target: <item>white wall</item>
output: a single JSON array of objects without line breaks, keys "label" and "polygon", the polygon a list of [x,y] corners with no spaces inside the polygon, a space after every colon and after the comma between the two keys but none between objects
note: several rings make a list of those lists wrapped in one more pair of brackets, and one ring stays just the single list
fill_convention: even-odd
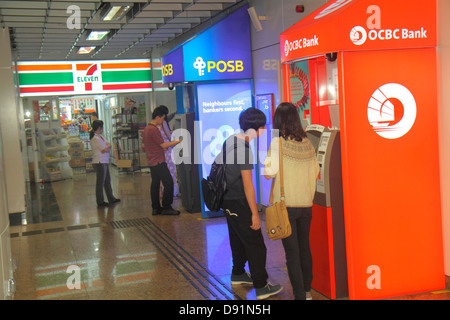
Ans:
[{"label": "white wall", "polygon": [[[280,34],[287,29],[326,3],[326,0],[308,0],[300,2],[296,0],[249,0],[249,6],[254,7],[257,14],[268,19],[260,21],[263,30],[257,32],[252,24],[251,25],[252,58],[253,62],[253,74],[255,89],[255,95],[273,93],[275,97],[275,108],[283,100],[282,93],[282,84],[279,71],[281,58],[280,53]],[[261,176],[260,181],[260,203],[267,206],[270,193],[271,181]],[[306,12],[300,13],[295,12],[295,6],[303,3]],[[260,157],[265,158],[265,153],[261,152]]]},{"label": "white wall", "polygon": [[2,134],[4,138],[3,144],[8,206],[9,213],[25,212],[25,179],[23,167],[22,154],[20,147],[21,135],[21,128],[19,124],[18,114],[20,114],[18,109],[12,69],[12,62],[9,33],[8,29],[1,28],[0,33],[0,119]]},{"label": "white wall", "polygon": [[441,152],[440,157],[441,165],[441,194],[444,247],[445,267],[445,274],[450,275],[450,184],[450,89],[450,20],[448,17],[450,10],[450,1],[446,0],[438,0],[438,17],[439,39],[438,51],[439,59],[439,64],[438,68],[440,84],[440,144]]},{"label": "white wall", "polygon": [[[8,29],[0,29],[0,127],[0,300],[4,300],[10,298],[7,293],[6,289],[8,280],[12,277],[11,256],[9,226],[8,204],[12,202],[17,205],[14,195],[11,191],[17,191],[16,187],[21,184],[13,180],[14,174],[16,170],[13,162],[15,158],[17,163],[22,164],[21,153],[10,155],[10,150],[16,150],[16,148],[10,146],[20,140],[19,133],[16,126],[15,134],[11,139],[8,131],[13,130],[10,125],[4,123],[11,119],[8,113],[13,113],[13,117],[17,112],[11,112],[11,108],[10,103],[15,109],[15,100],[13,79],[13,75],[11,67],[11,57],[10,53],[9,34]],[[11,173],[7,172],[6,167],[6,159],[10,165]],[[9,180],[9,186],[12,186],[12,190],[8,191],[8,178]],[[22,200],[24,203],[24,190],[22,194]],[[24,175],[21,181],[24,185]],[[21,165],[19,169],[23,173]],[[15,122],[17,125],[17,116]]]}]

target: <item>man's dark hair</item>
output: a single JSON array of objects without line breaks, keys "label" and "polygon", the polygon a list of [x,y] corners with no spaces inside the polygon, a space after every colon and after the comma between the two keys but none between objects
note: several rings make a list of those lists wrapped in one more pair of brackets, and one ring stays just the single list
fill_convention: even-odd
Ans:
[{"label": "man's dark hair", "polygon": [[265,126],[266,122],[266,118],[265,114],[260,110],[252,107],[245,110],[240,114],[239,119],[240,128],[245,132],[250,129],[254,129],[256,131],[260,128]]},{"label": "man's dark hair", "polygon": [[161,106],[159,106],[155,108],[152,113],[152,119],[155,119],[157,117],[163,117],[161,116],[166,115],[167,117],[168,112],[167,107]]}]

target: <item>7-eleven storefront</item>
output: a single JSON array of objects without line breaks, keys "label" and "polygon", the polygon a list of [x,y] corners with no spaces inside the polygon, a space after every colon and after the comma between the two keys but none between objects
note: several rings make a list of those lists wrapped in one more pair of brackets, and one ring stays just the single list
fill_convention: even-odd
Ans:
[{"label": "7-eleven storefront", "polygon": [[51,181],[69,178],[75,173],[89,172],[92,168],[88,132],[94,119],[104,120],[104,137],[114,145],[110,163],[122,165],[134,171],[147,164],[140,162],[139,133],[145,126],[148,119],[152,92],[168,89],[162,82],[161,64],[159,60],[140,59],[133,60],[62,61],[52,62],[18,62],[17,67],[17,78],[23,105],[25,134],[30,181]]}]

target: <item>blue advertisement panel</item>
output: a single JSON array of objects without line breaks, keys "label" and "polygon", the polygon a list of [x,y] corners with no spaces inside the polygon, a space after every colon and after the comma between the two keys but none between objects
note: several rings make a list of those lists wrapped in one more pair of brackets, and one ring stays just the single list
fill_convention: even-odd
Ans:
[{"label": "blue advertisement panel", "polygon": [[248,6],[244,6],[188,42],[183,47],[185,77],[185,81],[197,81],[220,80],[239,79],[252,78],[252,71],[251,48],[249,16],[247,10]]},{"label": "blue advertisement panel", "polygon": [[167,84],[168,83],[184,82],[184,77],[183,54],[183,50],[181,47],[169,53],[162,57],[162,68],[163,82]]},{"label": "blue advertisement panel", "polygon": [[[201,165],[200,175],[200,179],[208,177],[212,164],[216,157],[220,152],[224,142],[229,136],[240,132],[239,120],[239,116],[242,111],[252,106],[252,88],[250,80],[241,82],[221,83],[197,84],[196,88],[197,92],[197,121],[197,128],[200,142],[199,157]],[[206,207],[202,207],[202,218],[214,216],[214,213],[210,213]],[[252,146],[254,154],[255,148]]]}]

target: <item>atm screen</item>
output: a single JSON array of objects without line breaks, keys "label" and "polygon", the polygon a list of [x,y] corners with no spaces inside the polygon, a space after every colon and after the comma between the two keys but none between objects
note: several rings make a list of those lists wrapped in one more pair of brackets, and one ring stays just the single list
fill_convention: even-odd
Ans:
[{"label": "atm screen", "polygon": [[306,132],[307,134],[307,138],[310,140],[316,151],[316,153],[319,146],[321,134],[321,132],[314,130],[310,130]]}]

